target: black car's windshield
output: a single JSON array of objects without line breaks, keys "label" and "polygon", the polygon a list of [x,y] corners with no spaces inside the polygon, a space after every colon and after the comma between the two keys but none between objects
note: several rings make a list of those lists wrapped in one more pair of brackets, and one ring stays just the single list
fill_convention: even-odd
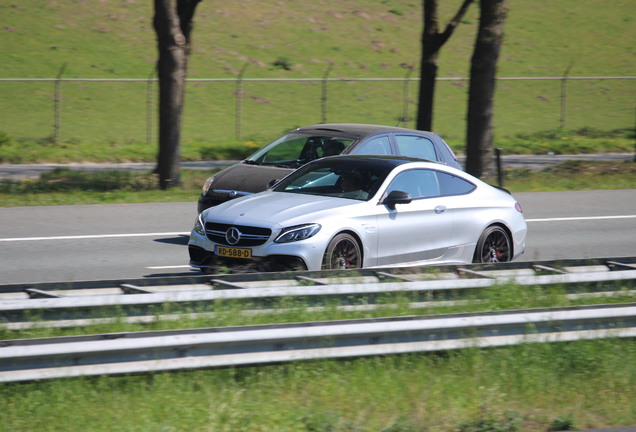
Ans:
[{"label": "black car's windshield", "polygon": [[367,201],[373,197],[390,171],[393,167],[367,161],[336,158],[329,158],[306,166],[291,174],[272,189],[279,192],[297,193],[347,198]]},{"label": "black car's windshield", "polygon": [[248,164],[267,165],[271,165],[292,168],[297,168],[312,160],[328,156],[336,155],[342,153],[346,148],[352,144],[353,139],[330,136],[309,135],[293,132],[279,138],[248,157],[244,162]]}]

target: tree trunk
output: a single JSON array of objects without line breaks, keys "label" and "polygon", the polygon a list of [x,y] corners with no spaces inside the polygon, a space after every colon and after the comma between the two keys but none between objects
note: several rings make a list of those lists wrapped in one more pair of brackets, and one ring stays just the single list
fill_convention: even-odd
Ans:
[{"label": "tree trunk", "polygon": [[422,35],[422,50],[420,68],[420,81],[418,109],[416,128],[420,130],[432,130],[435,86],[438,68],[438,59],[439,51],[450,37],[462,18],[465,14],[470,4],[474,0],[464,0],[460,8],[455,16],[449,23],[443,33],[438,33],[437,0],[424,0],[423,4],[424,16],[424,29]]},{"label": "tree trunk", "polygon": [[176,7],[173,0],[154,0],[155,12],[153,22],[157,37],[158,53],[157,70],[159,81],[159,148],[156,171],[159,176],[159,185],[162,191],[180,184],[180,136],[188,55],[190,50],[190,36],[195,8],[200,0],[176,0]]},{"label": "tree trunk", "polygon": [[495,163],[493,157],[493,137],[492,128],[493,104],[495,88],[496,68],[503,36],[503,27],[507,12],[506,0],[480,0],[480,16],[479,27],[471,63],[468,110],[467,114],[466,165],[465,169],[469,173],[480,178],[493,177],[495,170]]}]

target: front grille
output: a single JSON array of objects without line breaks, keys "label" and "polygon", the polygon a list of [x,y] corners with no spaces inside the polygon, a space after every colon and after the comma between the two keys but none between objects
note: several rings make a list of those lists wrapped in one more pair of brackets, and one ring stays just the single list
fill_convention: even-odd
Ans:
[{"label": "front grille", "polygon": [[[265,243],[271,235],[271,229],[267,228],[247,226],[216,223],[209,222],[205,224],[205,229],[207,237],[212,241],[219,244],[232,246],[243,247],[259,246]],[[240,239],[238,243],[230,245],[226,238],[226,231],[233,227],[240,231]]]}]

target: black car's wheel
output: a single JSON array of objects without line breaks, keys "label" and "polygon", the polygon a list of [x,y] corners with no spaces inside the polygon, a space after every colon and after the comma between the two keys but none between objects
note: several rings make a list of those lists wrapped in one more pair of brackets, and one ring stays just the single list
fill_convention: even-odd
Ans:
[{"label": "black car's wheel", "polygon": [[502,227],[496,226],[491,226],[483,232],[478,241],[474,256],[473,261],[477,263],[490,263],[507,262],[512,259],[512,247],[511,240],[507,232]]},{"label": "black car's wheel", "polygon": [[346,269],[355,268],[360,268],[362,264],[362,256],[359,244],[354,237],[346,233],[342,233],[337,235],[332,239],[327,247],[323,260],[322,268],[326,270]]}]

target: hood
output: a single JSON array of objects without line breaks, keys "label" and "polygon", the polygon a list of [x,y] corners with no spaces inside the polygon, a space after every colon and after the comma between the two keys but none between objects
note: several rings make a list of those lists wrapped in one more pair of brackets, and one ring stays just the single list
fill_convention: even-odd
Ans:
[{"label": "hood", "polygon": [[369,204],[365,202],[340,198],[280,192],[267,192],[246,196],[223,203],[204,211],[202,215],[204,220],[241,225],[270,225],[274,224],[287,225],[294,222],[294,218],[303,218],[297,223],[314,222],[333,213],[334,208],[340,210],[345,207]]},{"label": "hood", "polygon": [[276,179],[281,179],[293,171],[293,169],[270,166],[254,165],[243,163],[239,163],[223,170],[214,176],[215,180],[212,186],[212,190],[232,190],[255,193],[266,190],[270,181]]}]

